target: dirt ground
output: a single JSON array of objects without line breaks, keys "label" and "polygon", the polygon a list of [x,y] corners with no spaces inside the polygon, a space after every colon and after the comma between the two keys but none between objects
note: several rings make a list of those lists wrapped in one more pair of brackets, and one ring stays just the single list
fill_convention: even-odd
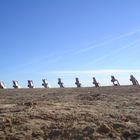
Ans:
[{"label": "dirt ground", "polygon": [[119,87],[102,87],[96,88],[92,87],[88,88],[75,88],[53,89],[1,89],[0,92],[0,140],[140,140],[140,86],[123,86]]}]

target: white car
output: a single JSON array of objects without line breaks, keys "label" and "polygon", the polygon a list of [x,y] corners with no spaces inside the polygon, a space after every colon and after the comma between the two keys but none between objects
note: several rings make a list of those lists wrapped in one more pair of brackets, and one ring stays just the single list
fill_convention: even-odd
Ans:
[{"label": "white car", "polygon": [[3,81],[1,81],[0,84],[0,88],[2,89],[6,89],[6,87]]}]

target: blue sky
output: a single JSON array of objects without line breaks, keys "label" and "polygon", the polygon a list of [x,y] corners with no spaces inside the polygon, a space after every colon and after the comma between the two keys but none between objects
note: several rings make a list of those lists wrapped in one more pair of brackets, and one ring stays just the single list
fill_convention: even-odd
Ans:
[{"label": "blue sky", "polygon": [[122,84],[130,84],[129,79],[129,75],[132,73],[140,80],[140,34],[140,7],[139,9],[140,1],[138,0],[0,0],[0,58],[1,62],[0,69],[0,80],[5,82],[8,87],[12,87],[12,80],[19,80],[22,87],[26,87],[28,78],[34,81],[36,87],[41,87],[41,78],[47,78],[52,86],[57,86],[57,78],[62,77],[66,86],[74,86],[74,78],[78,76],[85,86],[92,86],[92,77],[96,76],[99,82],[104,85],[110,85],[110,75],[113,74],[120,80]]}]

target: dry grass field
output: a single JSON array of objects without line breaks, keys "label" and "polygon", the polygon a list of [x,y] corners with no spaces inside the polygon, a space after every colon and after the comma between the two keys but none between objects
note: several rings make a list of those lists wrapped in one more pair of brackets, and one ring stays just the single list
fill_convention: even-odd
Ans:
[{"label": "dry grass field", "polygon": [[91,87],[87,88],[79,88],[49,89],[1,89],[0,92],[0,140],[140,140],[140,86],[122,86],[118,87],[103,87],[95,88]]}]

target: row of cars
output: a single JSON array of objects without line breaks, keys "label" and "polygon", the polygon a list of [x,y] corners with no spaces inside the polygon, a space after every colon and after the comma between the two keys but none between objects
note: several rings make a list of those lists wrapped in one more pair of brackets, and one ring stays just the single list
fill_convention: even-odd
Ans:
[{"label": "row of cars", "polygon": [[[120,84],[118,80],[113,76],[111,76],[111,82],[112,82],[114,86],[120,86]],[[133,75],[130,75],[130,81],[131,81],[133,85],[139,85],[139,83]],[[42,83],[43,81],[42,86],[45,88],[50,88],[50,86],[47,79],[42,79]],[[18,81],[16,80],[11,81],[13,82],[13,88],[21,88]],[[29,80],[27,81],[28,83],[28,88],[35,88],[34,83],[33,85],[33,80]],[[81,87],[82,85],[79,80],[80,79],[76,77],[75,80],[75,84],[77,87]],[[95,87],[99,87],[100,85],[99,81],[98,83],[95,77],[93,77],[93,82],[91,83],[93,83]],[[64,88],[64,83],[63,83],[61,78],[58,78],[58,84],[60,88]],[[0,84],[0,89],[5,89],[6,87],[3,81],[1,81]]]}]

